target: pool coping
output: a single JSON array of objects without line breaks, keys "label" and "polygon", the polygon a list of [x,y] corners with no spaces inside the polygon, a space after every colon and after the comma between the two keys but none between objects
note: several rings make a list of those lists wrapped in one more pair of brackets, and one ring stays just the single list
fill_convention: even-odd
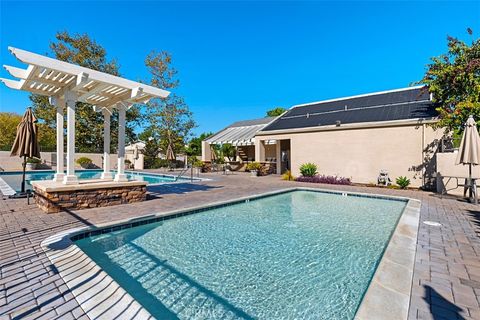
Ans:
[{"label": "pool coping", "polygon": [[325,193],[403,201],[406,205],[391,236],[363,298],[356,312],[355,319],[361,320],[370,319],[407,319],[410,301],[415,256],[421,203],[419,200],[395,196],[371,194],[358,192],[348,192],[317,188],[303,187],[293,187],[229,200],[210,203],[185,209],[179,209],[161,213],[157,213],[90,226],[67,230],[49,237],[42,241],[41,246],[52,264],[52,269],[61,276],[85,313],[92,319],[155,319],[150,313],[76,245],[72,241],[82,238],[115,231],[195,213],[211,209],[259,199],[275,195],[301,190]]}]

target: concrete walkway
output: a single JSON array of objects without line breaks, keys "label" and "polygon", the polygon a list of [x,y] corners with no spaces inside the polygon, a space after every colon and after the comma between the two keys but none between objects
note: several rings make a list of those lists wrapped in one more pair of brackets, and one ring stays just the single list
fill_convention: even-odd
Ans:
[{"label": "concrete walkway", "polygon": [[[475,206],[455,198],[443,199],[432,193],[417,191],[406,191],[350,186],[339,186],[304,184],[282,181],[276,176],[252,178],[247,174],[228,175],[214,174],[206,175],[215,180],[192,184],[186,183],[149,188],[148,202],[46,215],[33,204],[27,205],[25,200],[0,200],[0,319],[88,319],[61,278],[40,247],[41,240],[63,230],[86,225],[91,225],[176,209],[193,207],[198,205],[271,191],[296,186],[317,187],[360,192],[397,195],[420,199],[422,203],[419,234],[409,315],[409,319],[480,319],[480,206]],[[427,225],[423,221],[441,222],[441,227]]]}]

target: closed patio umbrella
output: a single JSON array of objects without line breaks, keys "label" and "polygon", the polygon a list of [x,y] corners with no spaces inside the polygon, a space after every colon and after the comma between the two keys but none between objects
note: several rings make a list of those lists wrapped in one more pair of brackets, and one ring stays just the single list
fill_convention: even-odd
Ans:
[{"label": "closed patio umbrella", "polygon": [[[456,161],[456,165],[457,164],[469,165],[469,177],[468,181],[469,187],[469,197],[472,198],[472,190],[474,186],[472,179],[472,166],[480,164],[480,137],[477,128],[476,123],[472,115],[470,115],[465,125],[465,129],[462,138]],[[474,197],[477,198],[476,192]]]},{"label": "closed patio umbrella", "polygon": [[139,157],[139,150],[138,145],[135,144],[134,149],[133,155],[135,160],[137,160]]},{"label": "closed patio umbrella", "polygon": [[172,163],[175,159],[176,160],[171,144],[169,144],[167,148],[166,154],[166,158],[170,163],[170,168],[172,171],[174,167],[173,167]]},{"label": "closed patio umbrella", "polygon": [[175,157],[172,146],[169,144],[167,148],[166,157],[167,160],[171,161],[175,160]]},{"label": "closed patio umbrella", "polygon": [[22,179],[21,192],[24,193],[25,191],[25,180],[26,158],[29,157],[33,157],[40,158],[40,153],[38,143],[38,137],[37,128],[36,124],[37,120],[34,115],[30,106],[26,111],[21,121],[17,127],[16,137],[12,147],[10,156],[16,156],[23,157],[23,174]]}]

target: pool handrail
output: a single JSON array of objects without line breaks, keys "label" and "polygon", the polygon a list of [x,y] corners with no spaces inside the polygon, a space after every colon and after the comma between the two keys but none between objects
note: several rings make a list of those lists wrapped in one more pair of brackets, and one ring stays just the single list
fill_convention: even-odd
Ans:
[{"label": "pool handrail", "polygon": [[[188,166],[184,168],[183,168],[177,176],[176,176],[174,181],[177,182],[180,177],[188,171],[189,167]],[[193,183],[193,178],[191,179],[192,181]]]}]

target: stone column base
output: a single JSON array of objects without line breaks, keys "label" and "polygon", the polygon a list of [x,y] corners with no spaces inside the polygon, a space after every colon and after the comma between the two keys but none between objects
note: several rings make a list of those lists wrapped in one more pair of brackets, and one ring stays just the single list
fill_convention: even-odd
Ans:
[{"label": "stone column base", "polygon": [[34,186],[33,187],[35,202],[45,213],[54,213],[62,211],[75,210],[116,205],[143,201],[146,200],[146,183],[145,185],[123,186],[93,189],[73,190],[64,190],[50,191]]}]

